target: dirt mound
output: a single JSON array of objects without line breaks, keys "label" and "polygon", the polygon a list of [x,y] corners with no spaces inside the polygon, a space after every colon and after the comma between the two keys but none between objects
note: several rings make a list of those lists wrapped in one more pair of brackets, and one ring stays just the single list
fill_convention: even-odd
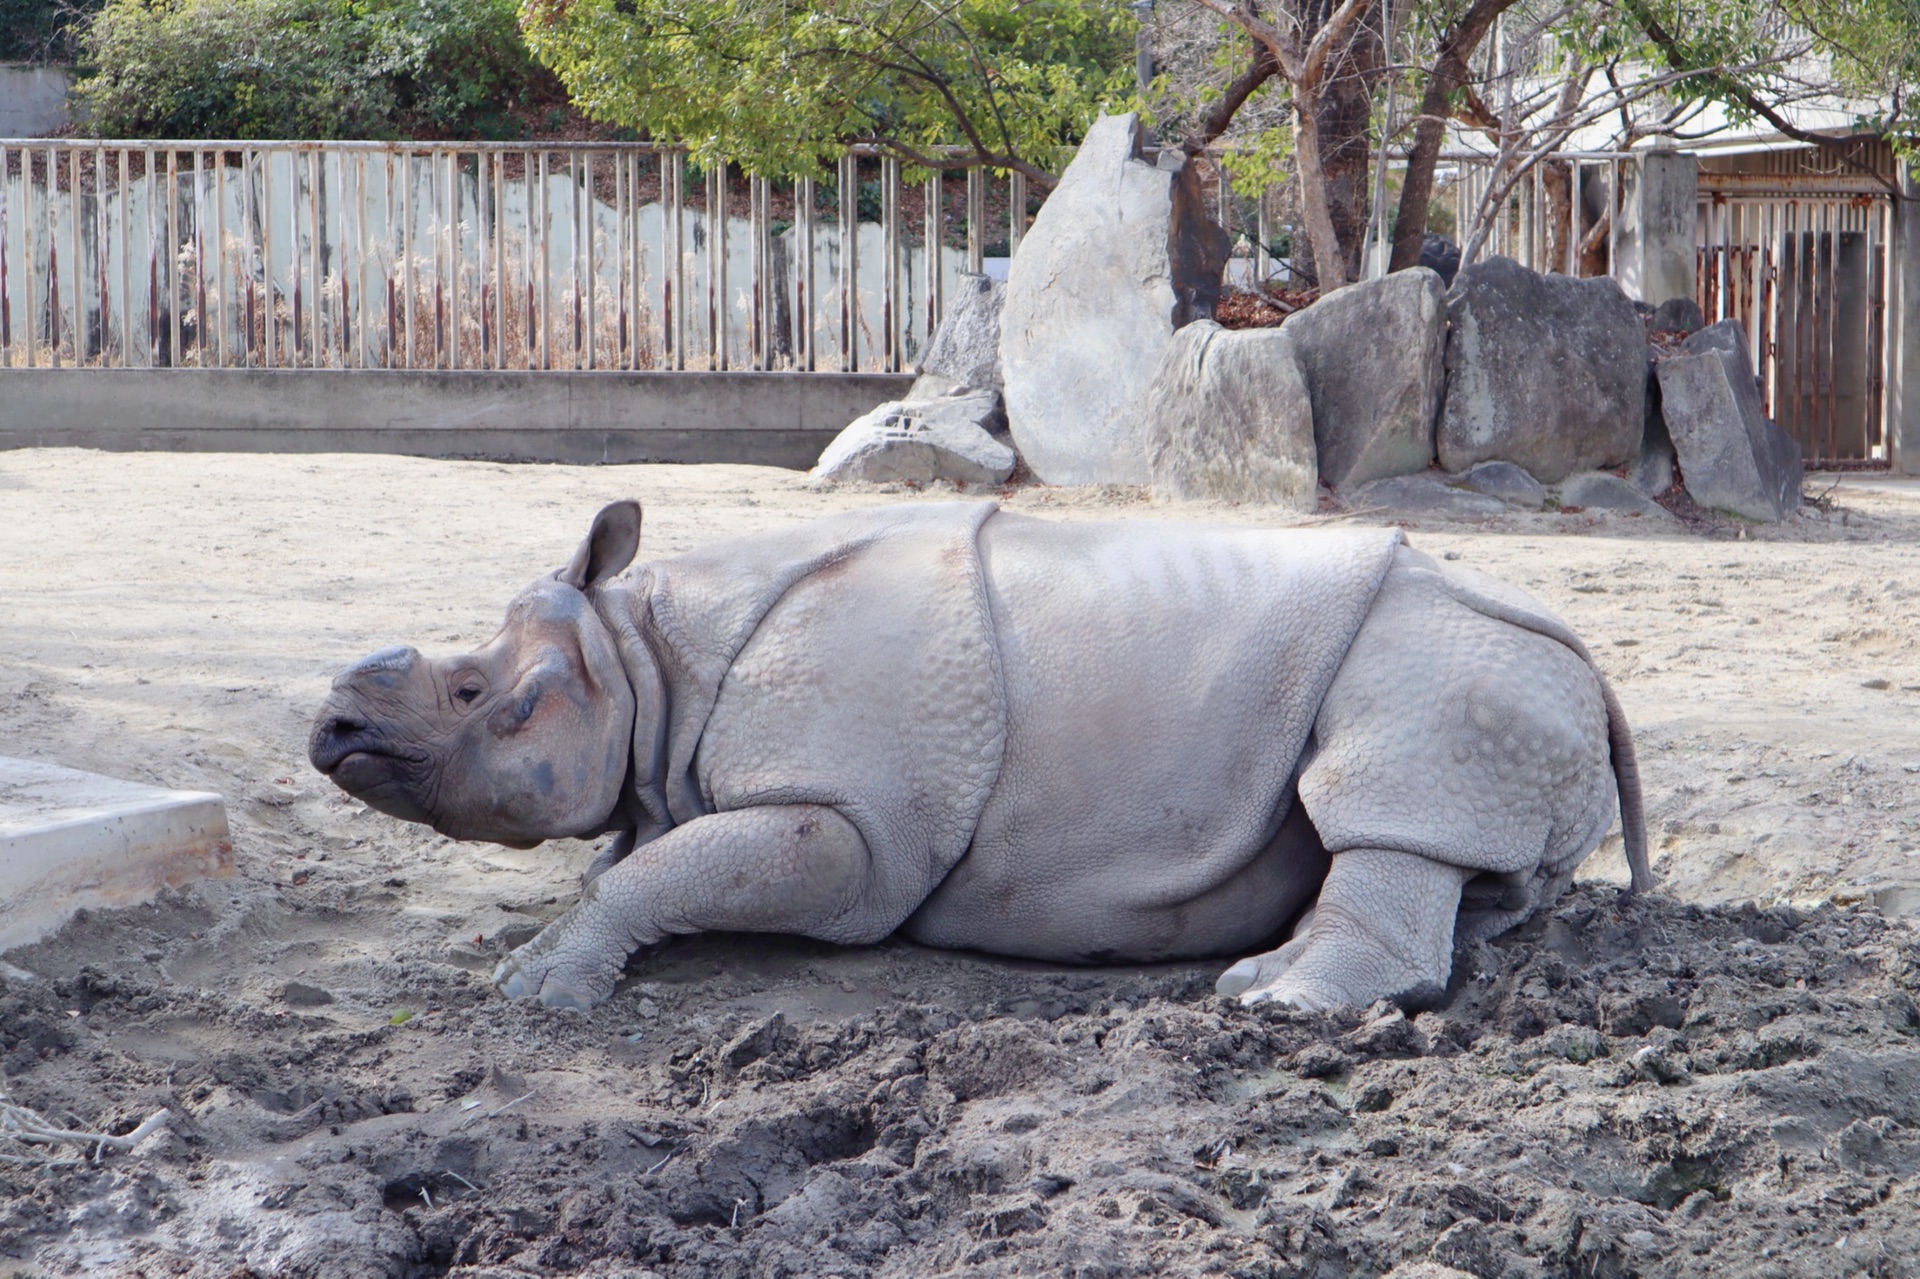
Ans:
[{"label": "dirt mound", "polygon": [[[364,968],[374,1004],[403,996],[421,1011],[395,1024],[345,1032],[302,1003],[370,998],[334,976],[273,1009],[189,986],[119,974],[77,960],[169,943],[213,915],[191,897],[85,921],[22,957],[53,976],[0,986],[0,1054],[14,1098],[47,1114],[124,1130],[157,1103],[179,1115],[170,1134],[95,1166],[0,1165],[0,1241],[57,1273],[89,1267],[185,1274],[396,1275],[655,1272],[661,1275],[1062,1274],[1374,1275],[1427,1255],[1478,1276],[1717,1274],[1741,1256],[1755,1275],[1902,1274],[1920,1248],[1910,1181],[1920,1160],[1920,938],[1864,909],[1704,908],[1585,885],[1520,933],[1462,954],[1448,1006],[1411,1016],[1388,1006],[1324,1017],[1241,1009],[1211,996],[1215,964],[1073,971],[890,944],[862,951],[751,937],[692,938],[637,961],[622,993],[589,1017],[505,1002],[471,969],[410,954]],[[164,1048],[197,1028],[228,1046],[200,1059]]]}]

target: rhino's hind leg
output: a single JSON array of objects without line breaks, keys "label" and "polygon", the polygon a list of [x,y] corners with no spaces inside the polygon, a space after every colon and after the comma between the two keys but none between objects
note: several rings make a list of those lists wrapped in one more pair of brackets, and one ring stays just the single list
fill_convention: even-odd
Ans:
[{"label": "rhino's hind leg", "polygon": [[[1220,979],[1220,994],[1238,994],[1243,1005],[1273,1000],[1311,1011],[1342,1005],[1364,1006],[1384,997],[1423,1002],[1440,997],[1450,977],[1455,924],[1463,885],[1474,873],[1413,854],[1365,848],[1337,853],[1305,930],[1278,950],[1237,963]],[[1243,976],[1253,979],[1237,991],[1230,990]]]}]

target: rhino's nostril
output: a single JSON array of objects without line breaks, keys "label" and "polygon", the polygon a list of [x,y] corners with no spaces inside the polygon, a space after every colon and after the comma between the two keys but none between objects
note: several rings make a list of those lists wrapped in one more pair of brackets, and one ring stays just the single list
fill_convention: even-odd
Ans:
[{"label": "rhino's nostril", "polygon": [[348,737],[365,731],[368,726],[365,722],[351,717],[339,716],[332,719],[327,726],[327,733],[334,737]]}]

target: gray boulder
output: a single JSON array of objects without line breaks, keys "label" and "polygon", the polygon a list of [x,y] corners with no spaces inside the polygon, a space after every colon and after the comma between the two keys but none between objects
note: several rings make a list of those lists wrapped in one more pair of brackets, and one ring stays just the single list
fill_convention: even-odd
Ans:
[{"label": "gray boulder", "polygon": [[1433,426],[1445,378],[1447,302],[1439,276],[1425,268],[1416,268],[1339,289],[1287,320],[1283,329],[1292,340],[1311,395],[1320,474],[1336,491],[1386,477],[1421,473],[1434,456]]},{"label": "gray boulder", "polygon": [[1662,519],[1669,518],[1669,513],[1652,500],[1630,481],[1612,473],[1595,471],[1580,473],[1569,477],[1556,487],[1560,507],[1607,510]]},{"label": "gray boulder", "polygon": [[907,399],[915,400],[938,398],[960,388],[999,389],[1002,384],[999,366],[1000,316],[1005,294],[1005,285],[986,276],[963,272],[947,297],[946,308],[918,363],[919,376]]},{"label": "gray boulder", "polygon": [[1500,499],[1513,506],[1538,511],[1543,509],[1547,495],[1545,487],[1520,467],[1505,461],[1479,463],[1465,473],[1450,480],[1453,486]]},{"label": "gray boulder", "polygon": [[1697,332],[1684,342],[1686,354],[1671,356],[1656,366],[1663,416],[1674,447],[1684,487],[1699,505],[1766,522],[1776,522],[1800,507],[1803,466],[1798,445],[1764,414],[1747,349],[1746,338],[1737,321],[1726,320]]},{"label": "gray boulder", "polygon": [[1318,508],[1313,409],[1287,329],[1228,330],[1202,319],[1174,333],[1147,394],[1144,415],[1148,423],[1147,470],[1152,487],[1175,497],[1283,504],[1307,512]]},{"label": "gray boulder", "polygon": [[1390,477],[1358,486],[1341,495],[1355,509],[1381,508],[1410,513],[1429,513],[1462,516],[1487,516],[1507,514],[1513,509],[1501,499],[1449,485],[1445,476],[1428,473]]},{"label": "gray boulder", "polygon": [[1213,311],[1229,246],[1228,236],[1208,217],[1205,199],[1178,149],[1162,151],[1159,166],[1143,160],[1139,118],[1130,114],[1099,118],[1046,202],[1011,262],[1001,315],[1001,368],[1012,439],[1037,477],[1051,483],[1146,483],[1146,421],[1141,407],[1162,354],[1176,329]]},{"label": "gray boulder", "polygon": [[1638,455],[1646,412],[1646,331],[1633,305],[1613,280],[1538,274],[1498,256],[1463,269],[1447,296],[1451,331],[1447,345],[1445,402],[1436,436],[1441,466],[1457,473],[1485,460],[1511,460],[1545,483],[1556,483],[1575,472],[1619,466]]},{"label": "gray boulder", "polygon": [[812,475],[826,481],[917,482],[944,480],[961,484],[999,484],[1009,479],[1017,460],[1013,450],[988,430],[1000,419],[999,395],[991,390],[961,393],[937,399],[887,402],[847,426],[823,452]]}]

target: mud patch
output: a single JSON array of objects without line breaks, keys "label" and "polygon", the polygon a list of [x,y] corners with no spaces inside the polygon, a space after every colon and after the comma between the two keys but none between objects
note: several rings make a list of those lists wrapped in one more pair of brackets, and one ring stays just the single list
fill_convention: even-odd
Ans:
[{"label": "mud patch", "polygon": [[[743,936],[690,939],[636,962],[623,991],[589,1018],[506,1003],[463,967],[400,955],[432,1013],[355,1030],[314,1009],[287,1010],[95,968],[0,987],[0,1053],[14,1097],[43,1111],[124,1130],[159,1103],[180,1116],[170,1134],[94,1168],[0,1167],[0,1240],[31,1274],[106,1267],[151,1273],[324,1275],[761,1274],[1375,1275],[1427,1255],[1479,1276],[1722,1274],[1736,1255],[1757,1275],[1905,1274],[1920,1245],[1913,1209],[1920,1159],[1920,937],[1862,908],[1702,908],[1586,884],[1519,933],[1461,954],[1451,1001],[1412,1018],[1387,1005],[1324,1017],[1240,1009],[1210,995],[1214,964],[1072,971],[890,944],[859,951]],[[95,916],[21,960],[56,972],[67,946],[154,936],[152,915],[196,916],[179,894],[150,910]],[[196,1054],[178,1039],[184,1025],[221,1028],[226,1049]],[[337,989],[348,1007],[372,992]]]}]

